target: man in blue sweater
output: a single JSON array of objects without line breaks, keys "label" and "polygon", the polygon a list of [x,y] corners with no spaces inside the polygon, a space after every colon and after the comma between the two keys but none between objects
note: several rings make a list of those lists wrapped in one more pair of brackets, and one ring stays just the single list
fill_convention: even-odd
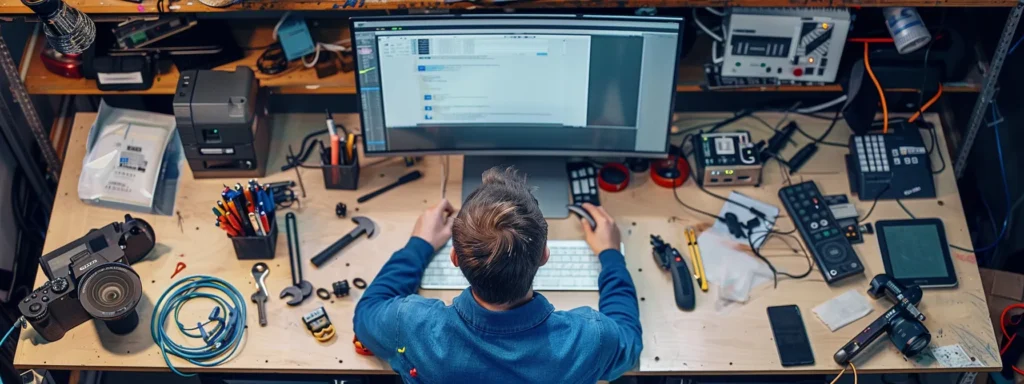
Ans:
[{"label": "man in blue sweater", "polygon": [[[373,353],[386,361],[408,383],[588,383],[617,378],[637,364],[642,347],[641,327],[635,289],[619,249],[620,233],[614,221],[603,208],[584,204],[597,223],[594,229],[581,219],[587,242],[601,260],[599,312],[587,307],[557,312],[544,296],[531,289],[536,271],[548,261],[547,225],[526,181],[513,170],[490,170],[484,173],[482,185],[468,196],[458,215],[446,200],[427,210],[416,222],[411,238],[404,248],[394,254],[365,291],[355,309],[354,326],[356,337]],[[451,262],[459,267],[471,285],[448,306],[440,300],[424,298],[416,294],[422,275],[432,256],[451,238],[453,243]]]}]

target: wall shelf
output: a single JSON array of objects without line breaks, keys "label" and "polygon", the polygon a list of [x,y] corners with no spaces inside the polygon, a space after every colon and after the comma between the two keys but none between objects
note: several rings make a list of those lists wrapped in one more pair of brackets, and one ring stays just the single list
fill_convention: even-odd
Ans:
[{"label": "wall shelf", "polygon": [[[275,10],[284,11],[369,11],[423,9],[443,9],[526,8],[533,9],[556,8],[611,8],[727,6],[732,7],[871,7],[894,6],[923,7],[1013,7],[1017,0],[778,0],[633,0],[611,1],[589,0],[527,0],[494,5],[492,1],[449,3],[443,0],[247,0],[225,8],[208,7],[197,0],[164,0],[164,4],[172,12],[202,13]],[[157,0],[145,0],[138,4],[122,0],[66,0],[71,6],[90,14],[126,14],[157,13]],[[0,15],[30,14],[30,10],[18,0],[0,0]]]},{"label": "wall shelf", "polygon": [[[65,78],[49,72],[38,57],[46,41],[41,34],[29,39],[26,48],[33,54],[24,58],[21,64],[25,83],[29,93],[39,95],[173,95],[180,72],[173,66],[155,78],[152,88],[141,91],[102,91],[98,89],[94,80]],[[311,68],[304,68],[299,62],[292,62],[292,68],[283,74],[268,76],[256,72],[262,86],[277,94],[356,94],[354,73],[340,73],[321,79],[317,78],[316,72]],[[702,64],[709,59],[705,54],[709,50],[698,44],[687,58],[681,61],[678,71],[676,90],[680,92],[708,92],[702,86],[705,82]],[[248,47],[263,47],[272,43],[272,24],[254,24],[233,25],[232,31],[240,45]],[[822,85],[795,85],[763,86],[714,91],[721,92],[842,92],[841,87],[837,84]],[[945,84],[944,92],[978,92],[982,81],[981,75],[971,75],[963,81]],[[329,27],[316,27],[318,41],[336,41],[348,36],[347,28]],[[216,68],[224,70],[232,70],[238,66],[247,66],[255,69],[256,62],[261,53],[262,49],[245,51],[245,58]],[[916,89],[886,89],[890,92],[916,92]]]}]

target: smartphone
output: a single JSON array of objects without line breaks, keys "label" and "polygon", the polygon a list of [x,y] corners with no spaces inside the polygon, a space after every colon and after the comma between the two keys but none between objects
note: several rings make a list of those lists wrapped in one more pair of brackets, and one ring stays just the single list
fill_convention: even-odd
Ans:
[{"label": "smartphone", "polygon": [[770,323],[780,358],[783,367],[806,365],[814,365],[814,357],[799,308],[795,305],[767,307],[767,311]]}]

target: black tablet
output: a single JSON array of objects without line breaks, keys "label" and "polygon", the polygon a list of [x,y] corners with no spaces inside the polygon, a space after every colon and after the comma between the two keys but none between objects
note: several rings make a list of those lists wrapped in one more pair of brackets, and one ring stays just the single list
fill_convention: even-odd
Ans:
[{"label": "black tablet", "polygon": [[914,284],[923,287],[954,287],[958,284],[942,222],[936,218],[908,220],[885,220],[876,222],[876,228],[879,245],[886,272],[904,284]]}]

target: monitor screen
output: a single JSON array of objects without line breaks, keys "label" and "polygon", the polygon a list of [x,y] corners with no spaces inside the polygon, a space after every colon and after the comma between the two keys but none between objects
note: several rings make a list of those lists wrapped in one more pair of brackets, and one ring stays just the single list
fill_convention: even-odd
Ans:
[{"label": "monitor screen", "polygon": [[452,153],[508,155],[622,155],[656,157],[666,156],[681,38],[681,18],[597,17],[566,15],[504,15],[472,16],[448,16],[353,18],[352,27],[365,153],[370,155],[408,153]]}]

